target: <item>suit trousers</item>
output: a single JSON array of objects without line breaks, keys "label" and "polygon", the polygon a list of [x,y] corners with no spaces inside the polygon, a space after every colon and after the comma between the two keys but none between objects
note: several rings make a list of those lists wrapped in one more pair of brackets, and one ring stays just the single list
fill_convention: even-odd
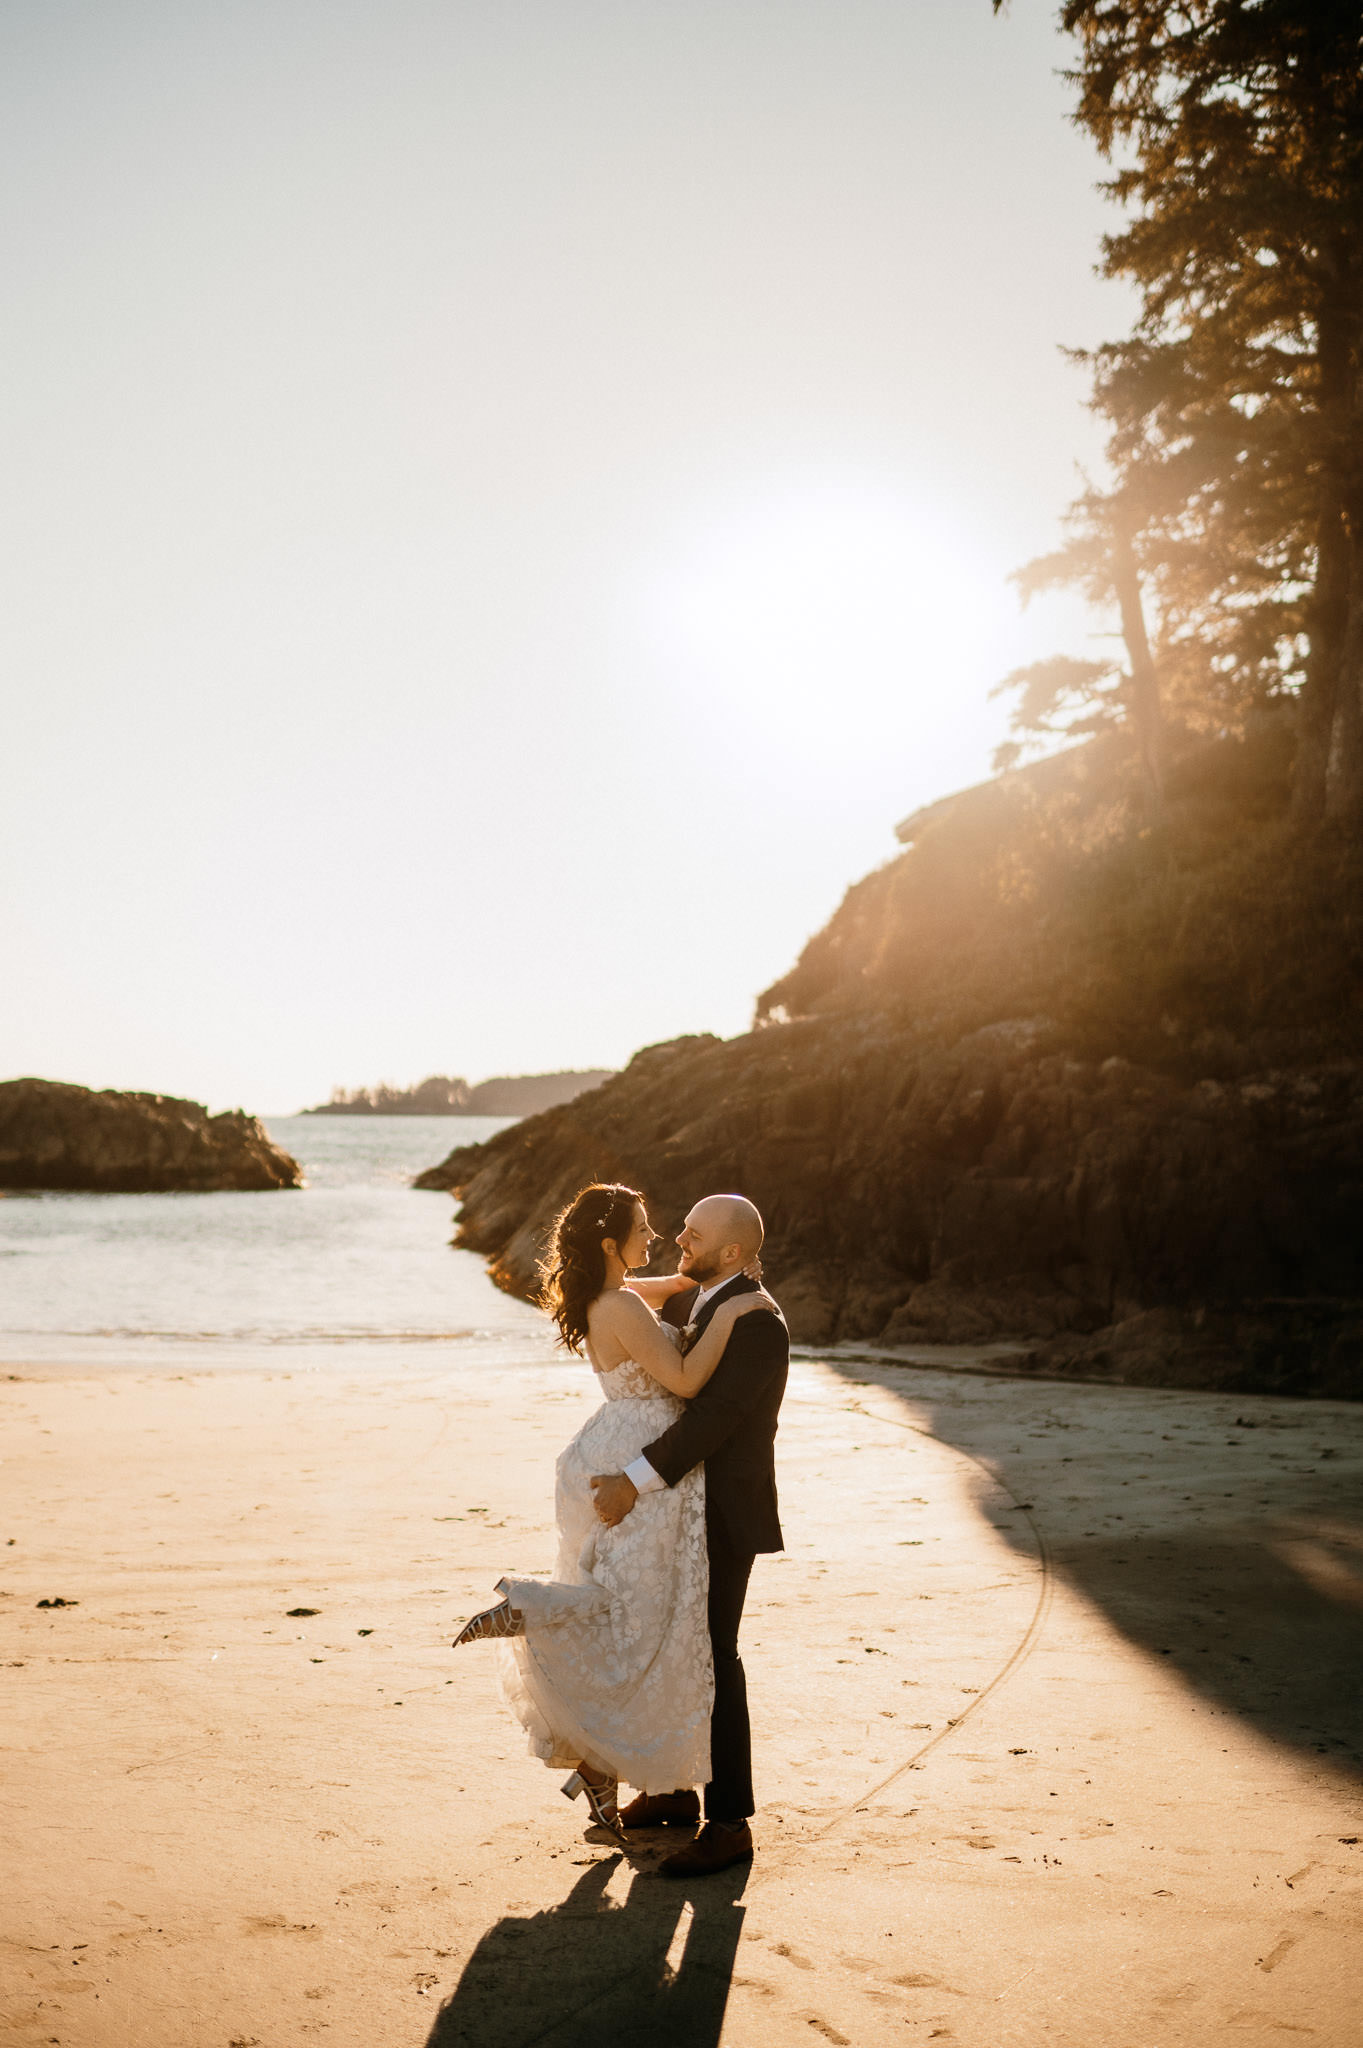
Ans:
[{"label": "suit trousers", "polygon": [[738,1648],[738,1634],[754,1557],[752,1552],[733,1549],[711,1525],[706,1525],[709,1566],[709,1627],[714,1665],[715,1695],[711,1726],[711,1779],[705,1789],[705,1815],[708,1820],[736,1821],[748,1818],[755,1812],[752,1781],[751,1740],[744,1671]]}]

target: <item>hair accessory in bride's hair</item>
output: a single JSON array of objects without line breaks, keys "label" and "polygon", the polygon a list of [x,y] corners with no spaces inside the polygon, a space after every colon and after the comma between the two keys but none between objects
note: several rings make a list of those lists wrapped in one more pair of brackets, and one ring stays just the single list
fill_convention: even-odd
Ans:
[{"label": "hair accessory in bride's hair", "polygon": [[612,1193],[607,1198],[599,1213],[594,1215],[584,1208],[579,1210],[573,1220],[573,1229],[589,1238],[594,1238],[606,1231],[610,1225],[613,1214],[618,1204],[618,1197]]},{"label": "hair accessory in bride's hair", "polygon": [[631,1238],[635,1208],[642,1209],[644,1198],[638,1191],[621,1185],[594,1184],[582,1189],[556,1217],[541,1258],[541,1304],[550,1311],[566,1349],[580,1355],[586,1343],[588,1311],[607,1280],[609,1260],[601,1242],[610,1232],[621,1243]]}]

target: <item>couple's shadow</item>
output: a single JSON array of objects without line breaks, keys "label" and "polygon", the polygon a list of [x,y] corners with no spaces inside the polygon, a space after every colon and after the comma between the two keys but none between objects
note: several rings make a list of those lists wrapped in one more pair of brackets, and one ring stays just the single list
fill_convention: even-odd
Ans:
[{"label": "couple's shadow", "polygon": [[744,1914],[740,1899],[750,1871],[747,1864],[690,1883],[662,1879],[637,1865],[623,1903],[607,1896],[607,1886],[624,1859],[617,1854],[592,1863],[559,1905],[527,1917],[502,1919],[481,1938],[428,2036],[426,2048],[575,2048],[608,2040],[614,2048],[717,2048]]}]

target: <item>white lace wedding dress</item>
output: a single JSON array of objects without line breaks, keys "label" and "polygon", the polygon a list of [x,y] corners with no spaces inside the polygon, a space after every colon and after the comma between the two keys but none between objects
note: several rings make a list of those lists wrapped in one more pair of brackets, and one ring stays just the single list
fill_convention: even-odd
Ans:
[{"label": "white lace wedding dress", "polygon": [[698,1468],[673,1487],[643,1494],[620,1524],[610,1530],[595,1517],[590,1476],[620,1472],[681,1413],[682,1406],[635,1362],[596,1374],[605,1399],[557,1460],[556,1509],[560,1548],[553,1580],[507,1576],[499,1587],[525,1618],[525,1636],[500,1642],[504,1693],[529,1735],[531,1752],[552,1766],[572,1768],[580,1759],[644,1793],[705,1784],[710,1775],[709,1728],[714,1686],[707,1618],[708,1584],[703,1470]]}]

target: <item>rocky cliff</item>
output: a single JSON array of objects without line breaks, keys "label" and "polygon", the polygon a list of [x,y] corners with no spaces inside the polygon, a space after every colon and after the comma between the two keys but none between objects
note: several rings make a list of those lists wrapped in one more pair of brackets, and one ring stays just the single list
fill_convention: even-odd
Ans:
[{"label": "rocky cliff", "polygon": [[209,1116],[203,1104],[151,1094],[94,1091],[75,1085],[28,1078],[0,1083],[0,1187],[7,1189],[112,1192],[266,1190],[301,1186],[298,1163],[270,1141],[260,1121],[237,1110]]},{"label": "rocky cliff", "polygon": [[606,1086],[450,1158],[425,1180],[462,1197],[457,1242],[487,1255],[499,1284],[527,1293],[548,1217],[590,1177],[636,1183],[669,1236],[698,1193],[735,1187],[755,1199],[769,1222],[768,1271],[798,1339],[892,1344],[1027,1339],[1041,1369],[1134,1381],[1363,1395],[1363,930],[1358,848],[1330,837],[1293,841],[1281,817],[1283,726],[1270,720],[1252,739],[1188,750],[1160,818],[1143,816],[1122,760],[1096,749],[933,809],[911,849],[859,884],[790,974],[759,1002],[760,1028],[732,1042],[689,1038],[642,1052]]},{"label": "rocky cliff", "polygon": [[797,1339],[902,1345],[1030,1338],[1047,1369],[1155,1383],[1271,1387],[1363,1394],[1363,1304],[1357,1303],[1363,1222],[1363,1064],[1351,1061],[1186,1084],[1113,1055],[1100,1064],[1071,1057],[1046,1019],[1001,1023],[939,1048],[870,1020],[827,1019],[777,1025],[731,1042],[689,1039],[643,1051],[608,1088],[450,1157],[442,1174],[463,1202],[456,1242],[488,1256],[499,1285],[528,1294],[547,1220],[589,1178],[622,1180],[646,1191],[656,1226],[672,1234],[699,1192],[736,1187],[757,1202],[769,1224],[768,1273]]}]

